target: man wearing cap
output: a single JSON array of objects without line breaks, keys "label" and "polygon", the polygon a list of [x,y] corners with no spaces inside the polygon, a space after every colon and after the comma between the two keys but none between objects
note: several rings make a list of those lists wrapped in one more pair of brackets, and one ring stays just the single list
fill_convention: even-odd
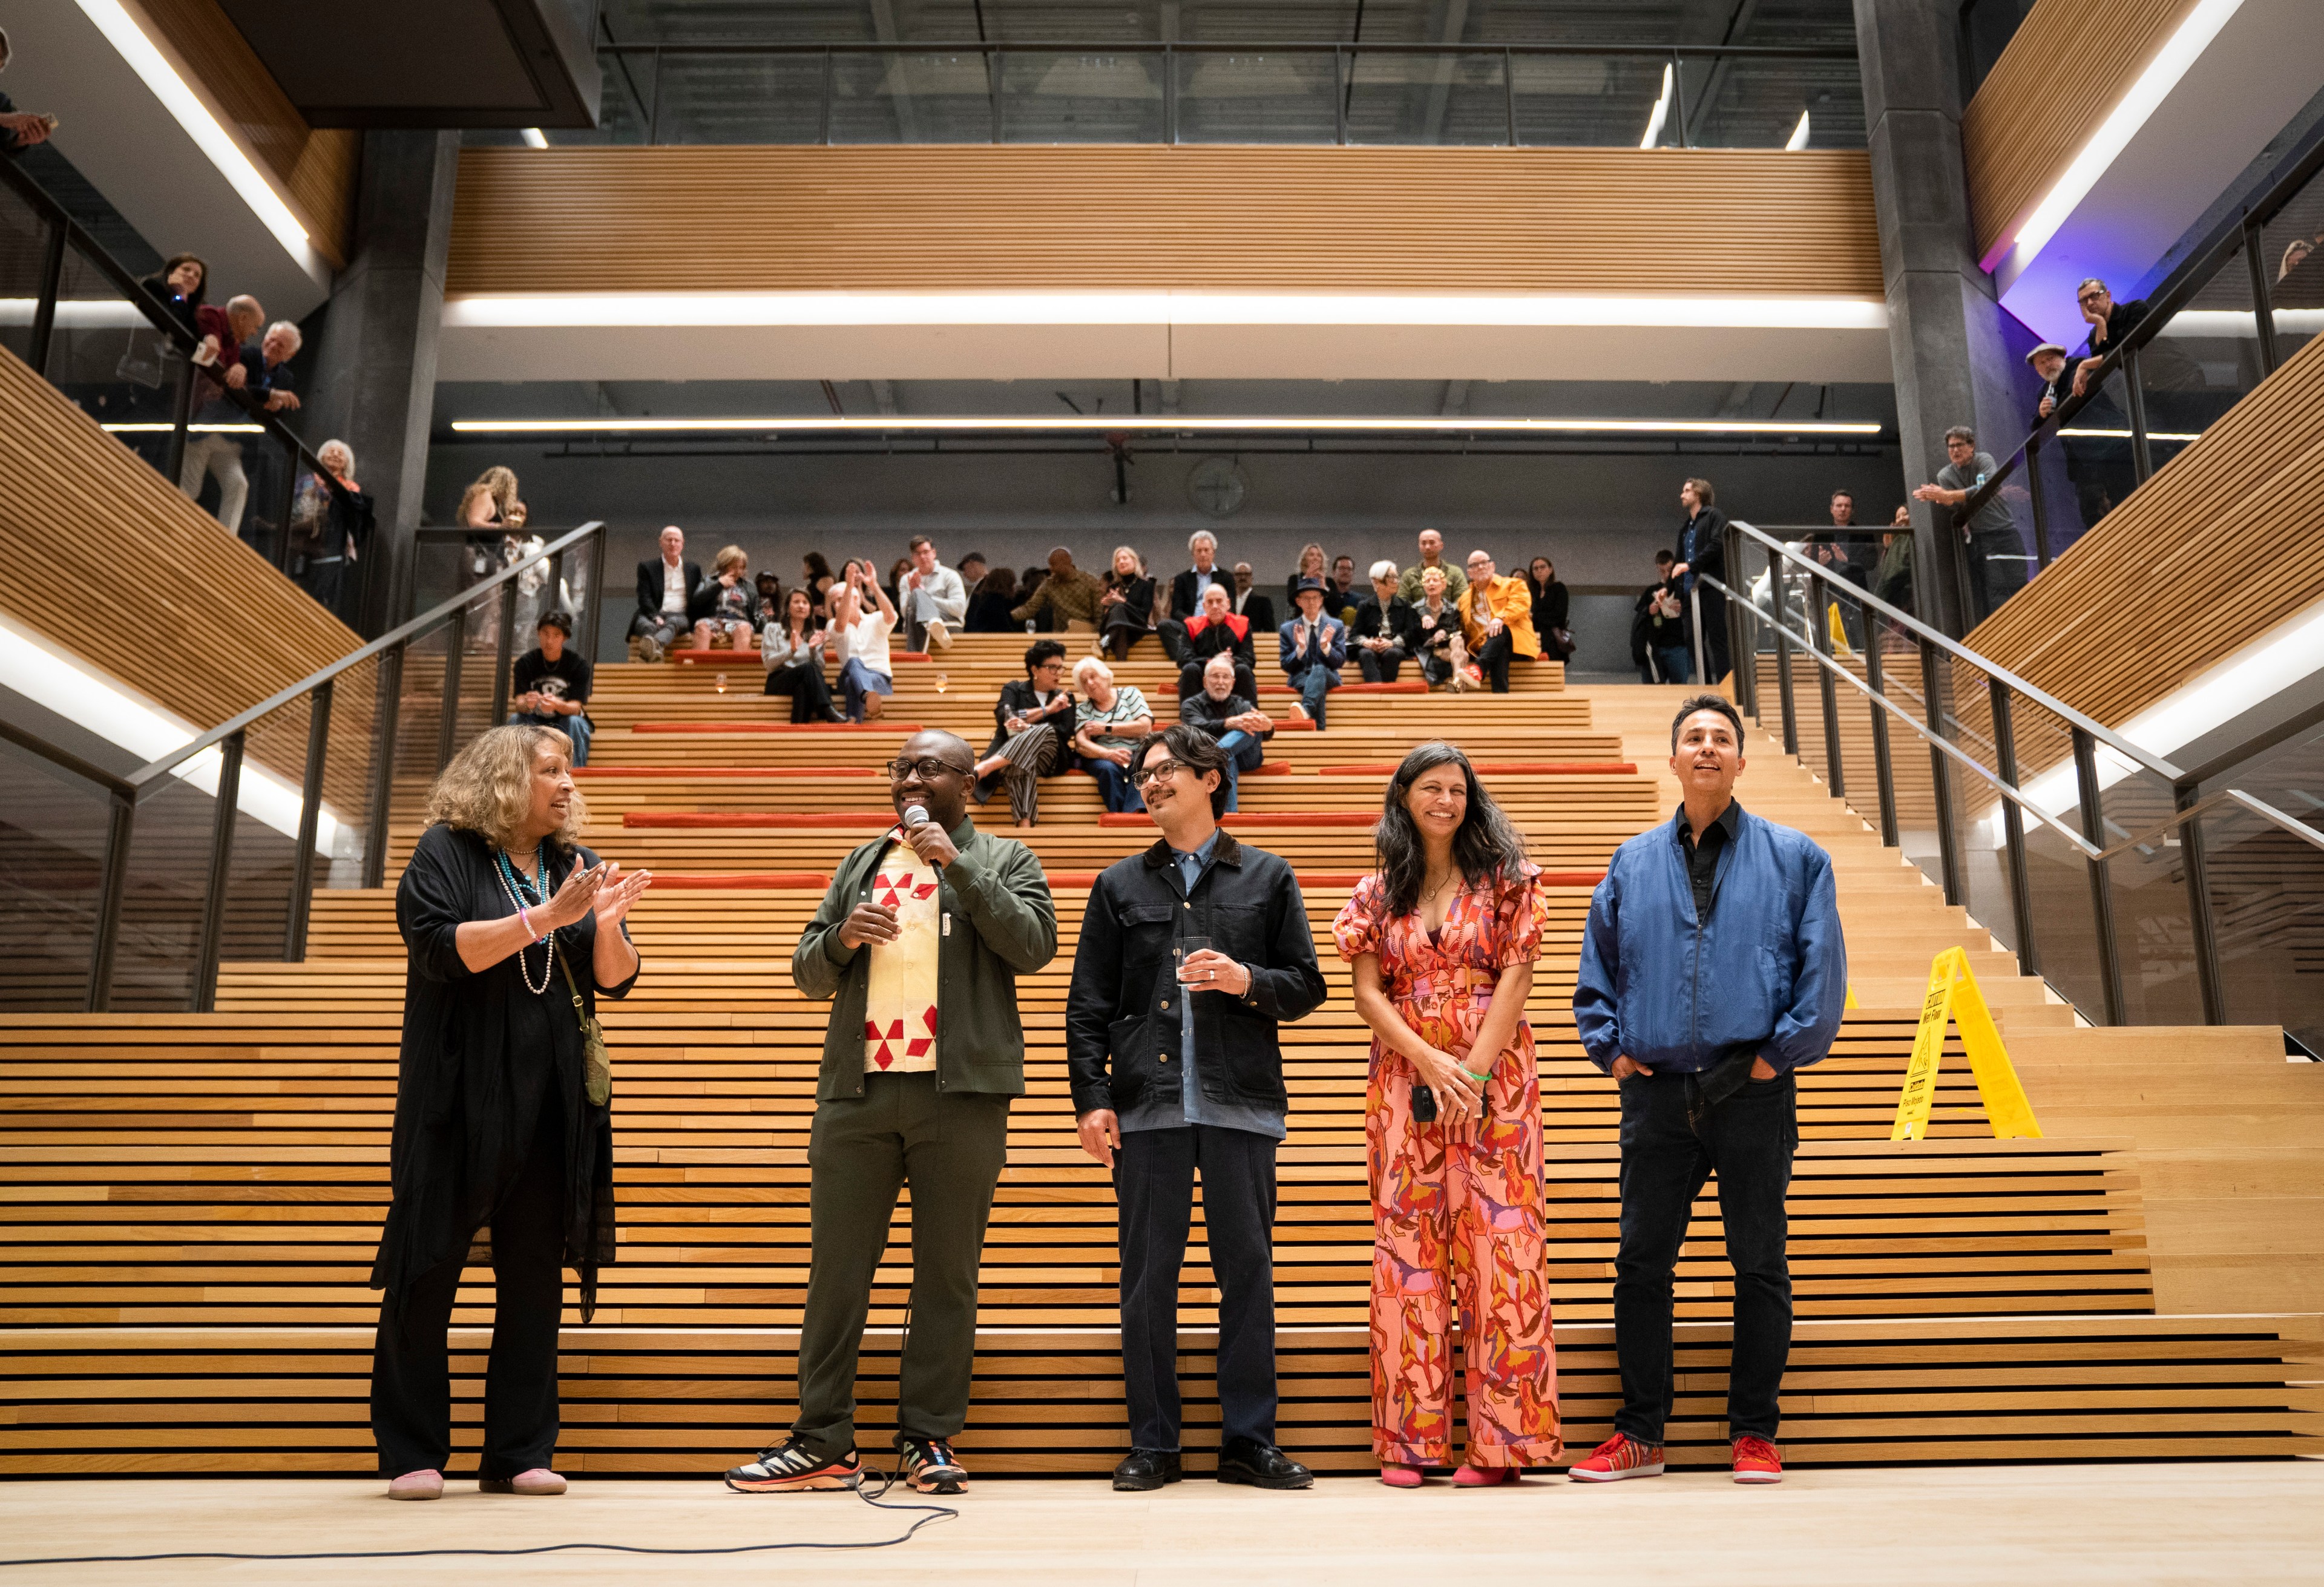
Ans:
[{"label": "man wearing cap", "polygon": [[2072,392],[2073,380],[2069,372],[2069,355],[2065,348],[2054,343],[2045,342],[2027,354],[2026,362],[2044,385],[2043,393],[2037,407],[2036,420],[2048,419]]},{"label": "man wearing cap", "polygon": [[586,715],[586,704],[591,692],[593,670],[590,663],[568,649],[572,621],[562,613],[551,611],[543,614],[537,626],[538,646],[515,660],[512,669],[510,724],[540,725],[565,733],[573,741],[572,767],[586,765],[592,725]]},{"label": "man wearing cap", "polygon": [[1323,614],[1325,586],[1321,578],[1302,577],[1294,587],[1300,614],[1278,629],[1280,665],[1287,679],[1300,695],[1300,703],[1292,707],[1297,714],[1313,719],[1319,733],[1325,727],[1325,699],[1329,691],[1341,684],[1340,673],[1345,662],[1346,626],[1340,619]]}]

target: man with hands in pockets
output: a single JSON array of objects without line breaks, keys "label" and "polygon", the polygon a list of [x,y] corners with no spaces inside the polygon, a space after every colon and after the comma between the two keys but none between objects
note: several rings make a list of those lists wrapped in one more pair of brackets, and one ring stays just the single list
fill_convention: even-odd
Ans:
[{"label": "man with hands in pockets", "polygon": [[1616,1341],[1624,1400],[1611,1437],[1568,1472],[1578,1481],[1660,1476],[1674,1396],[1673,1278],[1694,1199],[1715,1169],[1728,1258],[1734,1269],[1733,1337],[1728,1408],[1735,1481],[1764,1484],[1782,1480],[1775,1435],[1792,1324],[1785,1200],[1798,1136],[1794,1072],[1825,1058],[1841,1021],[1849,976],[1831,857],[1804,835],[1744,812],[1732,793],[1744,764],[1740,716],[1721,695],[1690,697],[1674,720],[1671,766],[1684,796],[1674,819],[1623,844],[1591,899],[1572,1006],[1585,1054],[1618,1083],[1620,1093],[1620,1235],[1614,1285]]}]

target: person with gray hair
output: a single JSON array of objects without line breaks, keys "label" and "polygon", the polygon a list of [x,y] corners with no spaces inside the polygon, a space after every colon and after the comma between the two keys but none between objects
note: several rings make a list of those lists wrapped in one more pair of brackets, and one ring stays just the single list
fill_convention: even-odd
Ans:
[{"label": "person with gray hair", "polygon": [[[1990,615],[2025,582],[2026,553],[2012,514],[1997,490],[1978,507],[1960,531],[1964,540],[1973,607],[1966,618],[1973,624]],[[1937,473],[1935,483],[1914,488],[1914,498],[1948,508],[1947,520],[2000,472],[1992,456],[1977,448],[1975,430],[1966,425],[1954,425],[1945,432],[1948,464]]]},{"label": "person with gray hair", "polygon": [[1201,689],[1180,699],[1180,721],[1209,734],[1224,754],[1225,810],[1231,814],[1239,808],[1239,775],[1258,770],[1264,761],[1264,743],[1272,738],[1275,724],[1250,698],[1236,693],[1238,666],[1232,652],[1215,652],[1204,666]]},{"label": "person with gray hair", "polygon": [[[56,125],[55,117],[44,114],[17,111],[8,95],[0,92],[0,153],[14,156],[26,149],[47,142]],[[0,70],[5,70],[11,58],[11,45],[5,32],[0,29]]]},{"label": "person with gray hair", "polygon": [[1172,577],[1163,618],[1156,631],[1169,659],[1182,664],[1190,660],[1185,649],[1187,623],[1201,613],[1204,592],[1214,583],[1225,583],[1227,577],[1218,567],[1216,559],[1218,546],[1216,536],[1207,530],[1197,530],[1186,541],[1192,566]]},{"label": "person with gray hair", "polygon": [[1414,606],[1399,594],[1399,571],[1393,560],[1377,561],[1369,571],[1373,592],[1356,606],[1350,646],[1355,654],[1363,682],[1397,682],[1403,660],[1417,654],[1418,617]]},{"label": "person with gray hair", "polygon": [[197,374],[193,431],[188,438],[181,459],[180,488],[188,498],[198,498],[206,475],[217,478],[219,489],[218,520],[228,531],[238,532],[248,494],[248,481],[242,466],[242,447],[232,433],[217,427],[247,422],[248,414],[226,395],[227,388],[242,389],[249,381],[245,355],[263,357],[257,337],[266,322],[263,306],[251,295],[243,294],[228,299],[224,310],[232,347],[220,338],[218,364]]}]

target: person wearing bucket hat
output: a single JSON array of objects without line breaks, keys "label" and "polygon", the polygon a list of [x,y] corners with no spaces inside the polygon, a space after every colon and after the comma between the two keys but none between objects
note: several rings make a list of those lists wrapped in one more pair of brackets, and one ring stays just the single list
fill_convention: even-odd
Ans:
[{"label": "person wearing bucket hat", "polygon": [[551,610],[541,616],[537,626],[538,646],[517,660],[512,668],[510,725],[529,724],[556,728],[572,740],[572,766],[586,766],[592,727],[585,708],[592,688],[593,666],[571,649],[572,620],[563,613]]},{"label": "person wearing bucket hat", "polygon": [[2065,348],[2054,343],[2045,342],[2028,352],[2025,361],[2043,384],[2043,392],[2036,410],[2036,420],[2048,419],[2072,392],[2072,379],[2069,370],[2070,355]]},{"label": "person wearing bucket hat", "polygon": [[1317,732],[1325,728],[1325,700],[1329,690],[1339,687],[1346,656],[1346,625],[1338,618],[1324,614],[1325,584],[1320,577],[1303,577],[1292,586],[1299,614],[1278,629],[1280,664],[1286,678],[1300,694],[1300,704],[1294,708],[1298,714],[1314,719]]}]

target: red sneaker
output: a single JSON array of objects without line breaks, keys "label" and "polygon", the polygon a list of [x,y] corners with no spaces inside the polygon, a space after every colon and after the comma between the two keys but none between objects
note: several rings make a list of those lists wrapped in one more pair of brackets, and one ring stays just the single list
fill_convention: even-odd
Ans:
[{"label": "red sneaker", "polygon": [[1665,1469],[1665,1451],[1661,1444],[1646,1444],[1617,1432],[1585,1459],[1569,1467],[1569,1479],[1579,1481],[1601,1482],[1663,1475]]},{"label": "red sneaker", "polygon": [[1734,1439],[1732,1444],[1733,1481],[1745,1484],[1770,1484],[1782,1482],[1783,1473],[1779,1452],[1770,1441],[1752,1435],[1743,1435]]}]

